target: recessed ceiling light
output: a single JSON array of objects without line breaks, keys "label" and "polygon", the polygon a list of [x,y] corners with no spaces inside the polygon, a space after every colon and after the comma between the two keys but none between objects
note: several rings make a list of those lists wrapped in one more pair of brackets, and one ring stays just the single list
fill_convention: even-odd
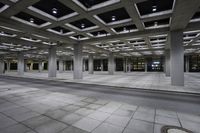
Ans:
[{"label": "recessed ceiling light", "polygon": [[81,24],[81,28],[85,28],[85,24]]},{"label": "recessed ceiling light", "polygon": [[60,29],[60,33],[63,34],[63,29]]},{"label": "recessed ceiling light", "polygon": [[32,18],[30,18],[30,22],[33,23],[34,23],[34,19]]},{"label": "recessed ceiling light", "polygon": [[154,22],[154,26],[158,26],[158,22]]},{"label": "recessed ceiling light", "polygon": [[52,11],[53,14],[57,14],[57,9],[55,8],[53,8]]},{"label": "recessed ceiling light", "polygon": [[152,6],[152,11],[155,12],[157,11],[157,6],[153,5],[155,6]]},{"label": "recessed ceiling light", "polygon": [[112,16],[111,20],[114,21],[116,20],[116,16]]}]

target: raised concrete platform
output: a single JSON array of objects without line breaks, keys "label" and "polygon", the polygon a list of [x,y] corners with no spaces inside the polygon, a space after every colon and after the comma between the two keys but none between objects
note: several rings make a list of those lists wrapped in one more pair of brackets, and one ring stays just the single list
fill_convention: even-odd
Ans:
[{"label": "raised concrete platform", "polygon": [[[170,83],[170,77],[166,77],[164,73],[160,72],[133,72],[129,73],[117,72],[116,71],[114,75],[108,75],[108,73],[106,72],[96,72],[93,74],[88,74],[88,72],[84,72],[84,78],[81,80],[74,80],[73,77],[73,73],[71,72],[66,72],[60,73],[58,72],[56,78],[48,78],[48,74],[49,73],[45,72],[40,73],[32,71],[34,72],[25,72],[23,76],[21,77],[26,77],[39,79],[54,80],[58,80],[64,82],[74,82],[79,83],[94,84],[112,86],[123,87],[134,88],[150,90],[156,90],[173,91],[177,92],[196,93],[200,93],[200,74],[198,73],[185,73],[184,78],[185,76],[185,85],[184,87],[178,86],[172,86]],[[18,77],[17,73],[15,72],[7,72],[6,75]]]},{"label": "raised concrete platform", "polygon": [[[76,95],[69,93],[54,92],[45,90],[41,87],[28,87],[28,82],[20,84],[4,80],[0,80],[0,133],[90,133],[156,133],[160,133],[160,130],[163,125],[169,125],[182,127],[190,130],[195,133],[199,133],[200,129],[200,116],[197,114],[191,114],[158,108],[154,108],[130,104],[91,97],[87,97],[80,95]],[[50,87],[56,91],[57,88],[53,86],[48,86]]]}]

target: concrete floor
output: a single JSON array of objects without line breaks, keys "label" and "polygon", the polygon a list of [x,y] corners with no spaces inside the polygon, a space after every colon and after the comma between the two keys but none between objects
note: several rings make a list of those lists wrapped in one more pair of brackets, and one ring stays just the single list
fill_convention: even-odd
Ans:
[{"label": "concrete floor", "polygon": [[[93,74],[88,74],[88,72],[84,72],[84,78],[81,80],[73,80],[73,73],[71,72],[65,72],[61,73],[57,72],[57,78],[54,78],[54,80],[59,80],[65,82],[73,82],[82,83],[95,84],[113,86],[123,87],[148,89],[159,90],[172,91],[185,92],[196,93],[200,93],[200,74],[198,73],[185,73],[185,86],[183,87],[175,86],[171,86],[170,83],[170,77],[166,77],[164,73],[162,72],[146,72],[148,73],[142,72],[130,72],[132,73],[117,72],[116,71],[114,75],[108,75],[108,73],[106,72],[96,72]],[[33,71],[31,72],[25,72],[24,77],[36,78],[36,79],[40,78],[41,79],[47,79],[48,81],[48,73],[46,72],[38,73],[37,71]],[[6,75],[15,76],[17,76],[17,72],[7,72]]]},{"label": "concrete floor", "polygon": [[[176,111],[167,109],[144,106],[140,105],[141,101],[136,105],[123,102],[127,96],[123,95],[119,100],[119,94],[113,94],[107,97],[112,98],[117,96],[118,101],[96,98],[104,94],[99,92],[85,91],[88,93],[81,93],[86,90],[81,90],[88,86],[77,84],[72,84],[72,87],[59,83],[46,83],[45,81],[35,80],[38,81],[36,84],[34,80],[17,78],[13,79],[8,79],[1,77],[0,82],[0,133],[90,133],[88,132],[97,133],[160,133],[160,130],[163,125],[172,125],[186,128],[193,131],[195,133],[199,133],[200,129],[200,108],[198,100],[196,106],[196,107],[187,105],[188,103],[193,104],[188,101],[182,101],[186,107],[197,111],[196,114],[192,113],[185,113],[180,111]],[[183,109],[183,107],[174,100],[173,101],[177,107]],[[173,105],[167,105],[168,108]],[[145,102],[153,102],[148,100]],[[97,86],[93,85],[94,89]],[[130,96],[133,98],[136,96]]]}]

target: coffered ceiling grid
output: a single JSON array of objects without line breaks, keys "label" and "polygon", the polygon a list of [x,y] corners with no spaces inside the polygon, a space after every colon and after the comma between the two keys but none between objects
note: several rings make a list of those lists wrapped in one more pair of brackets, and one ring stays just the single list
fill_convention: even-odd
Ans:
[{"label": "coffered ceiling grid", "polygon": [[[19,0],[15,2],[11,2],[10,0],[1,0],[1,3],[7,6],[0,14],[0,30],[4,32],[16,35],[15,37],[1,37],[1,43],[4,41],[12,43],[12,41],[30,45],[40,48],[47,47],[52,44],[59,44],[59,47],[72,47],[72,44],[80,42],[84,45],[86,49],[92,49],[90,52],[101,53],[115,52],[116,53],[124,53],[137,52],[143,56],[143,51],[149,51],[153,54],[156,54],[155,51],[162,51],[166,48],[168,48],[168,39],[167,35],[170,30],[176,30],[180,29],[187,31],[197,30],[196,36],[192,38],[185,37],[184,43],[185,49],[191,47],[198,47],[199,39],[200,28],[198,19],[194,21],[191,21],[194,14],[199,12],[200,3],[199,0],[174,0],[171,8],[161,7],[164,6],[159,4],[150,6],[146,9],[145,4],[149,4],[148,2],[153,0],[102,0],[102,3],[92,4],[86,8],[80,0],[58,0],[58,2],[71,9],[73,12],[65,16],[57,18],[52,15],[37,9],[33,6],[41,0],[33,0],[29,1],[25,0]],[[15,17],[20,11],[45,21],[46,23],[42,25],[34,25],[29,22],[22,20],[19,23],[15,20],[21,20]],[[103,21],[99,14],[105,14],[110,15],[116,10],[125,11],[130,18],[122,20],[118,20],[117,15],[112,15],[112,18],[107,18]],[[114,51],[97,46],[96,44],[108,45],[110,47],[115,47],[108,41],[113,41],[118,39],[120,43],[124,43],[124,46],[117,47]],[[140,38],[145,41],[145,46],[140,46],[138,41],[134,42],[139,44],[137,46],[133,45],[129,39]],[[82,25],[83,19],[86,19],[95,25],[88,28]],[[74,22],[78,21],[81,20],[80,22],[81,28],[74,27]],[[124,31],[118,32],[115,30],[120,27],[125,27]],[[164,42],[162,37],[154,37],[164,34],[166,35],[166,39]],[[134,27],[135,24],[136,29],[126,29],[126,27],[130,26]],[[60,33],[51,29],[61,28]],[[40,42],[30,42],[31,39],[40,40]],[[63,31],[65,29],[71,31],[64,34]],[[189,31],[185,36],[192,36]],[[21,31],[20,32],[8,29],[11,28]],[[111,22],[106,23],[108,19],[113,19]],[[100,32],[106,32],[106,35],[101,35]],[[92,33],[96,32],[97,36],[92,36]],[[140,7],[145,8],[142,13]],[[144,14],[144,11],[148,12],[151,11],[151,13]],[[146,27],[148,22],[152,26]],[[27,37],[24,41],[21,37]],[[165,21],[169,18],[169,22]],[[143,48],[147,45],[147,49]],[[45,43],[49,45],[44,45]]]}]

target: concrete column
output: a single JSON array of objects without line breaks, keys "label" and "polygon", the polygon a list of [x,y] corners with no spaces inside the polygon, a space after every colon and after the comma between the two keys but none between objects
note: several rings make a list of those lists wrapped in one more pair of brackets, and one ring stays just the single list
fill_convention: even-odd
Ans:
[{"label": "concrete column", "polygon": [[63,64],[63,68],[64,66],[63,70],[66,71],[66,61],[64,59]]},{"label": "concrete column", "polygon": [[183,39],[183,31],[177,30],[179,31],[171,31],[170,36],[170,47],[171,49],[170,54],[171,66],[170,70],[171,80],[171,84],[177,86],[184,86],[184,56]]},{"label": "concrete column", "polygon": [[144,61],[145,65],[145,72],[149,71],[148,70],[148,61],[145,57],[145,63]]},{"label": "concrete column", "polygon": [[131,65],[130,60],[127,60],[128,68],[128,72],[131,72]]},{"label": "concrete column", "polygon": [[101,71],[103,71],[103,66],[104,68],[103,63],[103,59],[101,59]]},{"label": "concrete column", "polygon": [[74,72],[73,70],[74,79],[82,79],[83,78],[83,74],[82,70],[83,68],[82,67],[83,63],[82,58],[83,60],[82,53],[82,46],[83,48],[82,44],[78,43],[76,44],[74,44]]},{"label": "concrete column", "polygon": [[59,59],[59,73],[62,73],[64,70],[64,63],[62,59]]},{"label": "concrete column", "polygon": [[189,72],[189,56],[186,56],[186,61],[185,59],[186,63],[185,61],[186,65],[185,63],[186,67],[185,65],[186,72]]},{"label": "concrete column", "polygon": [[89,70],[89,74],[93,74],[94,73],[94,69],[93,66],[94,68],[93,63],[93,55],[91,53],[89,56],[88,62]]},{"label": "concrete column", "polygon": [[124,57],[123,62],[123,68],[124,72],[127,72],[127,59],[128,58]]},{"label": "concrete column", "polygon": [[83,59],[83,73],[85,70],[85,59]]},{"label": "concrete column", "polygon": [[108,73],[111,75],[115,74],[114,73],[115,68],[114,63],[114,57],[113,53],[110,53],[108,59]]},{"label": "concrete column", "polygon": [[24,75],[24,54],[22,53],[18,53],[18,60],[17,67],[18,75]]},{"label": "concrete column", "polygon": [[2,59],[0,59],[0,74],[4,74],[5,70],[4,64],[4,60]]},{"label": "concrete column", "polygon": [[72,59],[70,66],[70,70],[73,71],[73,61]]},{"label": "concrete column", "polygon": [[7,70],[9,73],[10,69],[10,61],[8,59],[7,64]]},{"label": "concrete column", "polygon": [[28,60],[24,60],[24,72],[27,72],[27,64]]},{"label": "concrete column", "polygon": [[170,75],[170,63],[171,65],[170,60],[170,50],[168,49],[166,50],[165,51],[165,74],[168,78]]},{"label": "concrete column", "polygon": [[[30,70],[31,71],[33,71],[33,61],[31,61]],[[25,62],[25,64],[26,64],[26,63]]]},{"label": "concrete column", "polygon": [[39,72],[42,72],[43,70],[43,62],[41,61],[39,61]]},{"label": "concrete column", "polygon": [[57,70],[57,66],[56,53],[56,46],[52,46],[49,48],[49,52],[48,65],[48,77],[56,77]]}]

